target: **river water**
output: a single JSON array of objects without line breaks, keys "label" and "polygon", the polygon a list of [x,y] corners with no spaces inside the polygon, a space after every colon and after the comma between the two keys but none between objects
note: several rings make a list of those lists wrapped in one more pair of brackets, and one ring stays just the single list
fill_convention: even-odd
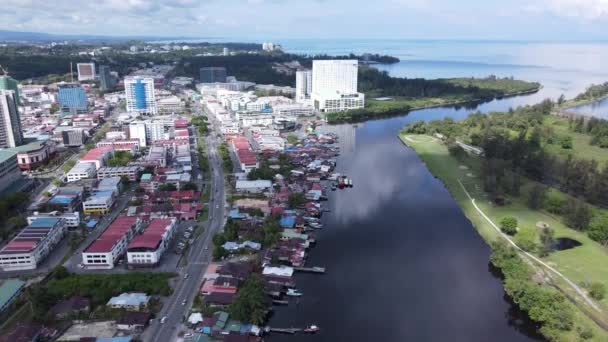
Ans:
[{"label": "river water", "polygon": [[296,274],[297,286],[304,294],[299,303],[277,308],[269,324],[274,327],[301,327],[312,324],[320,325],[322,332],[313,336],[271,336],[270,341],[529,341],[541,340],[534,327],[505,297],[501,281],[489,266],[489,249],[442,184],[431,175],[412,150],[405,147],[397,138],[398,131],[408,122],[449,117],[463,119],[471,110],[502,111],[515,106],[535,103],[546,97],[555,98],[563,93],[571,97],[582,91],[588,84],[608,81],[608,44],[483,43],[366,41],[284,41],[283,45],[287,51],[313,53],[379,52],[399,56],[403,61],[392,66],[380,66],[395,76],[439,78],[458,76],[485,76],[491,74],[538,81],[545,86],[538,94],[489,102],[474,108],[439,108],[416,111],[400,117],[371,121],[356,125],[339,125],[325,128],[339,134],[342,153],[338,161],[338,171],[346,174],[354,180],[354,188],[331,193],[327,205],[331,212],[324,215],[324,228],[317,236],[318,245],[311,250],[308,265],[328,267],[325,275]]}]

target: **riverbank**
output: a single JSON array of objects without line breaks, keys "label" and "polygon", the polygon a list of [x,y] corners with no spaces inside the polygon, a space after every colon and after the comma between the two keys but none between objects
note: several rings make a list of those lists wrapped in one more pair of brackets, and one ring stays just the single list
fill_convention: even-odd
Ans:
[{"label": "riverbank", "polygon": [[537,83],[533,88],[484,98],[463,98],[463,96],[430,97],[420,98],[413,98],[393,97],[393,100],[386,100],[366,99],[366,108],[360,109],[326,114],[326,118],[329,124],[350,123],[355,123],[373,119],[378,119],[391,117],[406,114],[412,111],[444,107],[475,106],[485,102],[489,102],[496,99],[500,99],[532,94],[537,92],[543,87]]},{"label": "riverbank", "polygon": [[[584,234],[565,227],[558,218],[543,212],[528,209],[523,199],[519,197],[509,198],[510,203],[500,207],[489,204],[489,198],[483,190],[483,183],[480,178],[480,160],[475,157],[466,157],[460,161],[451,155],[439,139],[425,135],[407,135],[401,134],[400,138],[403,143],[412,148],[434,176],[443,182],[466,216],[471,221],[485,241],[489,244],[502,238],[502,234],[493,226],[492,222],[498,222],[503,217],[512,216],[517,218],[523,230],[536,230],[536,226],[540,221],[548,224],[555,232],[555,238],[570,238],[580,242],[582,246],[562,251],[555,251],[541,261],[554,269],[575,283],[574,287],[565,280],[535,262],[536,270],[542,270],[543,277],[576,303],[578,310],[574,310],[574,328],[560,333],[560,340],[576,340],[579,336],[576,327],[589,327],[594,332],[591,341],[605,341],[608,337],[608,333],[597,325],[592,320],[605,325],[606,300],[598,302],[599,311],[586,302],[576,290],[577,285],[584,281],[598,281],[604,283],[608,282],[608,274],[604,266],[608,260],[606,253],[600,245],[592,241]],[[522,194],[534,184],[526,180],[522,186]],[[526,258],[531,263],[530,258]]]}]

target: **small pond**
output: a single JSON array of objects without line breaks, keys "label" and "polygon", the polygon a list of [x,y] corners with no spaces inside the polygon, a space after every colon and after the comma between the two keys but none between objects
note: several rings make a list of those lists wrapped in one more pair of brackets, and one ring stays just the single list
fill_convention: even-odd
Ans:
[{"label": "small pond", "polygon": [[553,244],[551,245],[551,249],[553,250],[560,251],[574,248],[582,245],[579,241],[569,238],[557,238]]}]

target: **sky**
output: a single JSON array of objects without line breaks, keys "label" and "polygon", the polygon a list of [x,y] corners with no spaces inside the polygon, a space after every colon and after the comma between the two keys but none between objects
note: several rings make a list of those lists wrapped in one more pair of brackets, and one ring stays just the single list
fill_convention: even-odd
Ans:
[{"label": "sky", "polygon": [[608,40],[608,0],[373,0],[121,0],[2,0],[3,5],[0,14],[0,29],[65,34],[85,34],[131,36],[135,35],[256,39],[315,38],[377,38],[446,39],[547,40]]}]

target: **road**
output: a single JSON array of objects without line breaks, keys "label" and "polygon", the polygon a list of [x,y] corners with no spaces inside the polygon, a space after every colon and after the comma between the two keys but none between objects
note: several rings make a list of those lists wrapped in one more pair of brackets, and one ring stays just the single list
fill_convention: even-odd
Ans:
[{"label": "road", "polygon": [[[214,132],[205,137],[211,175],[211,194],[209,204],[209,219],[205,225],[205,230],[190,248],[188,265],[180,271],[180,277],[175,286],[173,294],[164,304],[162,309],[158,315],[159,319],[154,320],[150,327],[145,332],[143,338],[145,342],[160,342],[175,341],[183,319],[188,313],[193,301],[194,297],[198,292],[205,270],[212,258],[212,239],[216,232],[220,231],[224,224],[224,207],[225,203],[224,182],[224,176],[221,163],[221,158],[217,153],[217,146],[221,143]],[[166,323],[160,324],[161,317],[166,317]],[[188,278],[184,278],[187,273]]]}]

